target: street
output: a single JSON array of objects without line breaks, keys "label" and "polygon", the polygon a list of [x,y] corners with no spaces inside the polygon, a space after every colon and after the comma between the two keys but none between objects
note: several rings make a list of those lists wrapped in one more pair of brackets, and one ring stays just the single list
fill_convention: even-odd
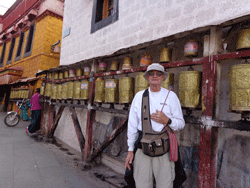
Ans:
[{"label": "street", "polygon": [[93,167],[90,169],[84,170],[81,166],[81,157],[67,148],[61,143],[55,142],[49,142],[41,136],[28,136],[25,132],[25,127],[29,125],[29,123],[21,120],[16,127],[7,127],[3,121],[6,113],[0,113],[0,187],[3,188],[51,188],[49,187],[57,188],[105,188],[122,187],[115,183],[112,185],[108,179],[114,178],[113,183],[118,179],[114,172],[110,172],[104,167]]}]

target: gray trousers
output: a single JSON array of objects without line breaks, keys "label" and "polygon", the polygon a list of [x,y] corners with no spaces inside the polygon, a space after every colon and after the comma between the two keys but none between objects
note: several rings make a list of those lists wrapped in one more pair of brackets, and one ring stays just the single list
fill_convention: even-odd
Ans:
[{"label": "gray trousers", "polygon": [[136,188],[153,188],[153,182],[155,178],[156,184],[156,188],[173,188],[173,183],[175,176],[175,164],[174,162],[169,160],[169,152],[163,155],[164,156],[155,157],[151,157],[144,154],[141,149],[138,149],[135,155],[134,162],[134,177],[136,184]]}]

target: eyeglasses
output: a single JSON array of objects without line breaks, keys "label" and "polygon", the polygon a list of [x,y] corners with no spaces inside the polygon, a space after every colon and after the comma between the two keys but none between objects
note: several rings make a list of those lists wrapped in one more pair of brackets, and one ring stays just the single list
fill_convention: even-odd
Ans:
[{"label": "eyeglasses", "polygon": [[152,72],[148,72],[148,76],[152,76],[152,78],[155,74],[158,78],[159,77],[163,75],[163,73],[158,71],[156,72],[154,72],[150,71]]}]

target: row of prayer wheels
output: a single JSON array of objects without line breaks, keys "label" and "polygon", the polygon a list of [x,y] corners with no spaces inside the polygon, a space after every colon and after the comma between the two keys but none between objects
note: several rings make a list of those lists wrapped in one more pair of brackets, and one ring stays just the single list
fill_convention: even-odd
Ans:
[{"label": "row of prayer wheels", "polygon": [[29,90],[27,89],[13,89],[15,90],[11,90],[10,97],[10,99],[27,99],[29,96]]},{"label": "row of prayer wheels", "polygon": [[90,74],[91,68],[89,66],[85,66],[84,69],[78,68],[79,69],[74,69],[72,68],[67,70],[61,71],[63,70],[59,71],[49,72],[47,75],[47,79],[51,79],[53,78],[55,80],[69,78],[77,77],[81,76],[85,76]]},{"label": "row of prayer wheels", "polygon": [[73,99],[84,100],[88,100],[89,96],[89,81],[87,80],[84,80],[80,81],[73,81],[65,82],[60,84],[56,84],[46,83],[46,86],[41,86],[41,89],[40,94],[46,96],[44,97],[49,97],[52,99]]},{"label": "row of prayer wheels", "polygon": [[[114,103],[127,104],[132,102],[134,96],[137,92],[145,89],[149,86],[148,82],[144,78],[142,72],[139,72],[135,79],[132,77],[122,77],[118,79],[107,79],[97,78],[95,85],[95,94],[94,103]],[[250,73],[250,64],[239,64],[231,67],[230,72],[230,98],[229,109],[235,111],[250,111]],[[179,74],[179,98],[182,107],[191,108],[199,108],[201,103],[201,72],[197,71],[181,71]],[[73,81],[60,84],[55,84],[47,83],[45,90],[43,85],[41,88],[41,94],[51,98],[52,99],[77,99],[88,100],[89,96],[89,80],[83,80],[81,81]],[[17,90],[11,92],[11,98],[28,98],[28,90]],[[170,72],[168,78],[163,82],[162,87],[167,88],[174,85],[174,74]],[[25,97],[18,93],[27,91]]]}]

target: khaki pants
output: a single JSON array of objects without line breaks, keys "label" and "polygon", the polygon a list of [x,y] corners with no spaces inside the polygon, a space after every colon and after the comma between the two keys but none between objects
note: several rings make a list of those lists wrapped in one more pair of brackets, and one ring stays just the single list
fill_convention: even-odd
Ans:
[{"label": "khaki pants", "polygon": [[153,180],[155,177],[156,184],[156,188],[173,188],[173,183],[175,176],[175,165],[173,161],[169,161],[169,152],[163,155],[164,156],[154,157],[150,157],[144,154],[141,149],[138,149],[135,155],[134,162],[134,177],[136,184],[136,188],[153,188]]}]

